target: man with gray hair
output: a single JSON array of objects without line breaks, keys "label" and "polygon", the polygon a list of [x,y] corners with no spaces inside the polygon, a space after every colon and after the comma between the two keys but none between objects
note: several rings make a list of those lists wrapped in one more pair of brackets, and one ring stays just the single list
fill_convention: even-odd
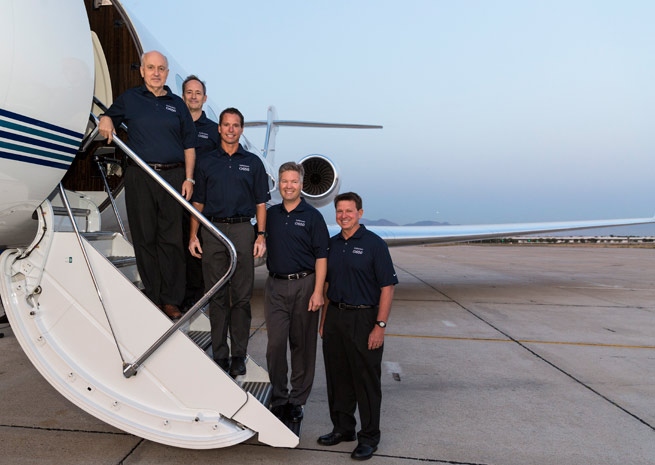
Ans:
[{"label": "man with gray hair", "polygon": [[[293,162],[286,162],[279,169],[278,183],[283,202],[268,209],[266,226],[269,276],[266,283],[264,308],[268,337],[266,359],[273,390],[271,403],[273,413],[284,421],[295,423],[299,426],[303,416],[303,407],[310,393],[314,377],[319,309],[324,305],[323,290],[327,267],[327,251],[329,236],[326,224],[321,214],[301,197],[304,170],[302,166]],[[287,341],[291,349],[291,390],[288,390]]]},{"label": "man with gray hair", "polygon": [[[167,57],[156,51],[143,53],[140,70],[144,85],[130,89],[119,96],[100,119],[98,132],[111,143],[115,128],[124,122],[128,127],[129,147],[168,183],[189,200],[193,192],[196,142],[196,130],[189,111],[182,99],[172,93],[169,87],[165,85],[169,71]],[[184,297],[185,280],[179,277],[185,265],[182,231],[182,207],[159,184],[136,165],[129,162],[124,176],[128,217],[138,269],[147,297],[173,319],[180,317],[179,307]]]}]

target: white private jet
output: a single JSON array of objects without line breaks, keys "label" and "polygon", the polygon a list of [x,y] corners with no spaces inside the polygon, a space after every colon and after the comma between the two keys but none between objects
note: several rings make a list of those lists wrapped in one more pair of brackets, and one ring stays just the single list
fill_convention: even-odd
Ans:
[{"label": "white private jet", "polygon": [[[296,447],[299,438],[267,410],[270,394],[267,373],[249,358],[247,375],[233,380],[207,356],[207,318],[198,311],[230,276],[231,270],[175,325],[141,293],[131,245],[120,215],[120,185],[111,188],[104,174],[116,171],[116,147],[107,147],[98,139],[95,121],[102,105],[110,105],[116,95],[141,82],[138,70],[141,52],[155,49],[166,52],[117,0],[55,1],[3,0],[0,19],[0,250],[0,290],[3,306],[18,341],[36,368],[61,394],[86,411],[120,429],[157,442],[184,448],[214,448],[235,445],[257,434],[260,442],[279,447]],[[371,227],[391,245],[465,241],[520,234],[655,222],[652,217],[593,221],[440,227]],[[306,167],[305,198],[318,207],[330,203],[340,188],[337,166],[324,155],[310,155],[299,161]],[[250,151],[260,153],[269,173],[271,190],[275,190],[274,149],[275,133],[280,126],[371,127],[365,126],[278,120],[272,107],[266,120],[246,124],[267,127],[264,149],[259,151],[244,137],[243,142]],[[174,91],[180,92],[184,71],[168,53]],[[114,138],[117,149],[162,182],[120,139]],[[164,182],[163,186],[192,213],[198,213]],[[198,218],[211,233],[223,237],[202,215]],[[217,119],[211,100],[204,106],[209,118]],[[61,187],[62,177],[69,189]]]}]

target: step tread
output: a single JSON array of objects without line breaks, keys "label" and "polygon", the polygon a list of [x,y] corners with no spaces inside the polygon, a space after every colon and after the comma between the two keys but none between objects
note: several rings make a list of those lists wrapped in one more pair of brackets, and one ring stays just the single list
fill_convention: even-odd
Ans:
[{"label": "step tread", "polygon": [[[88,217],[91,213],[91,209],[77,208],[70,208],[74,216],[83,216]],[[54,215],[59,216],[67,216],[68,212],[66,208],[61,206],[52,206]]]},{"label": "step tread", "polygon": [[136,258],[133,256],[107,256],[107,258],[116,268],[124,267],[136,264]]}]

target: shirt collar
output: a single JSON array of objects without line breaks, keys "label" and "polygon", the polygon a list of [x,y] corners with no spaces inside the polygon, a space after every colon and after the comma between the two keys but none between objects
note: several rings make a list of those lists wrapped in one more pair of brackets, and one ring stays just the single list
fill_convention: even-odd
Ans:
[{"label": "shirt collar", "polygon": [[149,91],[145,84],[140,85],[140,90],[143,94],[152,96],[154,98],[171,98],[172,93],[170,89],[167,85],[164,85],[164,89],[167,93],[164,95],[159,97],[155,96],[150,90]]},{"label": "shirt collar", "polygon": [[[300,203],[291,211],[301,213],[305,211],[307,204],[307,203],[303,197],[300,198]],[[291,213],[284,208],[284,203],[281,203],[280,206],[283,211],[287,213]]]},{"label": "shirt collar", "polygon": [[[347,240],[357,239],[361,238],[366,231],[366,227],[362,224],[360,222],[358,230]],[[340,231],[338,235],[339,239],[346,241],[344,240],[346,240],[342,233],[342,231]]]},{"label": "shirt collar", "polygon": [[[239,154],[242,156],[246,156],[249,152],[248,152],[244,149],[240,143],[239,144],[237,151],[233,154],[233,156]],[[221,155],[229,157],[229,155],[225,151],[220,143],[220,139],[217,151],[218,150],[219,155]]]},{"label": "shirt collar", "polygon": [[213,123],[213,121],[207,118],[205,113],[206,112],[202,111],[201,115],[196,122],[196,123],[205,124]]}]

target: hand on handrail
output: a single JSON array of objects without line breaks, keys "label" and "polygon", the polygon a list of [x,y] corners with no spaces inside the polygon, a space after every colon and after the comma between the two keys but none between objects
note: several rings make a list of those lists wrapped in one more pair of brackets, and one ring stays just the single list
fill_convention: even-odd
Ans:
[{"label": "hand on handrail", "polygon": [[107,143],[111,143],[115,130],[113,122],[111,118],[107,116],[102,116],[99,121],[98,128],[100,135],[107,139]]}]

